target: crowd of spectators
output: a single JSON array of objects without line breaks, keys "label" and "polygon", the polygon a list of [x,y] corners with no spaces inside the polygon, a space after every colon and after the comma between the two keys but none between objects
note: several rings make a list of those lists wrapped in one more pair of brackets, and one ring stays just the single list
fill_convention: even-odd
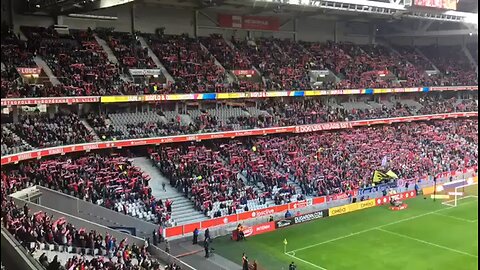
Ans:
[{"label": "crowd of spectators", "polygon": [[202,45],[198,39],[192,38],[186,35],[145,35],[151,48],[168,71],[171,76],[175,79],[175,83],[172,87],[171,92],[199,93],[222,92],[228,92],[229,88],[226,82],[226,71],[216,64],[214,56],[205,48]]},{"label": "crowd of spectators", "polygon": [[[332,195],[371,185],[374,171],[382,167],[392,169],[401,179],[419,179],[426,175],[435,175],[446,172],[477,166],[478,120],[446,120],[441,121],[398,124],[390,126],[381,126],[299,135],[255,138],[209,143],[203,146],[195,145],[175,147],[160,147],[150,150],[150,156],[156,162],[162,173],[170,179],[171,185],[177,188],[193,201],[196,208],[207,213],[214,203],[234,200],[225,213],[230,214],[249,200],[265,197],[271,198],[278,204],[300,199],[302,195]],[[381,160],[387,156],[388,164],[383,166]],[[298,194],[294,183],[300,186],[302,194]],[[262,193],[255,191],[254,186],[261,187]]]},{"label": "crowd of spectators", "polygon": [[[258,195],[251,186],[247,186],[238,176],[239,171],[225,165],[222,160],[219,151],[210,149],[204,146],[191,146],[183,145],[176,147],[163,147],[159,149],[149,149],[151,159],[155,162],[162,173],[170,180],[170,184],[193,201],[195,209],[201,211],[206,214],[213,209],[214,203],[230,200],[241,201],[256,199]],[[235,206],[228,209],[229,213],[234,213]]]},{"label": "crowd of spectators", "polygon": [[148,49],[143,47],[138,39],[136,34],[127,33],[121,32],[115,32],[112,30],[106,29],[97,30],[99,36],[105,40],[113,51],[115,55],[122,64],[123,67],[126,68],[123,73],[127,74],[129,73],[128,68],[149,69],[153,69],[157,68],[157,67],[152,58],[148,54]]},{"label": "crowd of spectators", "polygon": [[441,79],[442,80],[441,84],[450,86],[467,85],[478,85],[478,77],[474,67],[473,67],[460,46],[429,46],[421,48],[422,52],[432,61],[442,74]]},{"label": "crowd of spectators", "polygon": [[200,115],[192,117],[192,122],[188,124],[182,124],[179,119],[173,119],[166,123],[158,121],[140,121],[135,124],[128,124],[125,129],[107,122],[107,117],[102,115],[90,114],[87,119],[102,140],[139,138],[154,136],[163,136],[212,132],[229,131],[233,130],[278,127],[335,122],[375,119],[431,114],[478,111],[477,99],[459,100],[455,98],[445,98],[435,95],[423,95],[411,97],[423,107],[419,108],[400,102],[401,100],[393,102],[391,106],[379,103],[377,107],[365,109],[346,108],[342,106],[327,105],[327,99],[283,100],[269,99],[259,103],[258,107],[263,113],[250,115],[245,107],[246,115],[221,118],[215,116],[203,110]]},{"label": "crowd of spectators", "polygon": [[22,152],[27,151],[32,149],[33,148],[29,145],[25,143],[17,136],[14,133],[7,129],[2,126],[1,133],[1,154],[2,156],[12,154],[18,152]]},{"label": "crowd of spectators", "polygon": [[92,203],[97,204],[124,214],[134,216],[155,223],[165,225],[171,225],[171,211],[163,200],[156,200],[149,185],[150,177],[142,172],[139,168],[134,166],[127,158],[115,154],[109,155],[91,155],[76,157],[64,157],[38,162],[26,162],[17,169],[2,172],[2,185],[6,186],[7,190],[14,192],[32,185],[41,185],[74,196]]},{"label": "crowd of spectators", "polygon": [[27,42],[20,40],[19,38],[8,25],[1,23],[1,60],[2,64],[1,77],[1,98],[10,97],[18,97],[18,92],[23,89],[24,85],[16,68],[21,67],[27,68],[32,67],[36,67],[36,63],[34,62],[33,55],[27,48]]},{"label": "crowd of spectators", "polygon": [[[475,70],[469,62],[460,47],[434,47],[423,48],[424,53],[440,70],[440,74],[430,76],[424,71],[434,69],[430,62],[413,47],[397,47],[398,54],[387,48],[380,45],[357,45],[350,43],[317,43],[265,38],[254,40],[239,40],[232,37],[231,44],[219,35],[199,38],[191,38],[186,35],[133,34],[117,32],[107,29],[70,30],[69,34],[61,35],[51,27],[20,27],[29,41],[22,41],[6,26],[2,24],[2,60],[6,68],[2,72],[2,97],[45,96],[111,95],[122,94],[191,93],[285,90],[309,90],[313,86],[325,89],[344,89],[353,88],[476,85],[478,81]],[[153,51],[176,82],[146,85],[121,80],[122,75],[129,77],[129,68],[151,69],[157,67],[153,60],[148,54],[148,49],[143,47],[138,39],[138,35],[144,36]],[[37,67],[32,58],[35,54],[43,57],[62,84],[54,86],[48,85],[24,85],[14,67]],[[240,79],[232,82],[227,79],[229,70],[259,70],[263,80],[255,81]],[[321,86],[313,85],[310,70],[331,70],[340,80],[325,80]],[[120,66],[110,63],[106,53],[94,37],[95,33],[104,38],[120,62]],[[215,63],[215,59],[219,61],[225,69]]]},{"label": "crowd of spectators", "polygon": [[[54,218],[41,211],[32,213],[27,204],[22,207],[16,205],[13,199],[6,196],[2,196],[2,208],[1,212],[2,226],[8,230],[23,246],[33,253],[39,244],[50,244],[64,247],[81,248],[84,254],[88,248],[90,251],[99,250],[101,255],[97,255],[87,254],[87,257],[81,254],[70,256],[64,266],[56,255],[51,262],[44,253],[38,258],[40,263],[48,270],[73,269],[118,270],[136,270],[143,269],[154,270],[161,269],[159,263],[148,254],[147,250],[147,246],[139,247],[135,243],[129,244],[127,238],[121,240],[107,234],[102,234],[93,230],[88,231],[84,228],[77,228],[63,217],[59,218]],[[9,189],[5,183],[5,179],[2,175],[2,194],[7,194],[13,190]]]},{"label": "crowd of spectators", "polygon": [[[284,41],[263,38],[254,41],[250,40],[233,40],[234,44],[239,51],[248,56],[252,63],[260,72],[265,79],[265,89],[270,90],[303,90],[310,89],[310,79],[308,73],[308,68],[305,54],[297,43],[290,41]],[[279,43],[284,46],[283,51],[277,43]]]},{"label": "crowd of spectators", "polygon": [[7,127],[21,138],[28,142],[32,147],[41,148],[62,145],[85,143],[93,140],[93,134],[90,133],[77,115],[66,111],[61,111],[51,116],[48,114],[41,113],[23,114],[19,115],[18,122],[15,123],[5,124]]},{"label": "crowd of spectators", "polygon": [[22,27],[22,31],[24,32],[28,39],[30,50],[34,50],[36,54],[40,55],[47,62],[53,73],[60,81],[63,85],[62,90],[64,95],[73,96],[105,95],[110,94],[115,94],[121,82],[118,67],[108,61],[107,55],[103,50],[94,37],[92,30],[70,30],[68,35],[61,35],[52,28],[32,27]]},{"label": "crowd of spectators", "polygon": [[[380,103],[366,108],[355,108],[328,103],[327,99],[316,98],[299,100],[295,99],[280,101],[276,99],[269,99],[262,101],[257,104],[259,111],[255,113],[249,112],[250,107],[244,107],[242,115],[223,117],[214,116],[207,110],[201,110],[195,114],[191,113],[190,122],[182,122],[180,113],[173,118],[166,118],[161,110],[153,114],[157,117],[150,116],[123,124],[112,121],[109,115],[90,113],[84,117],[93,129],[89,131],[78,115],[67,111],[60,111],[52,116],[42,113],[20,114],[17,122],[2,125],[2,154],[10,154],[35,148],[40,148],[91,142],[99,138],[103,140],[115,140],[192,134],[261,128],[278,127],[324,123],[388,118],[431,114],[478,111],[478,99],[467,99],[445,98],[439,95],[428,95],[415,95],[406,101],[416,102],[420,107],[413,106],[400,100],[395,100],[388,105]],[[158,117],[165,119],[160,121]]]}]

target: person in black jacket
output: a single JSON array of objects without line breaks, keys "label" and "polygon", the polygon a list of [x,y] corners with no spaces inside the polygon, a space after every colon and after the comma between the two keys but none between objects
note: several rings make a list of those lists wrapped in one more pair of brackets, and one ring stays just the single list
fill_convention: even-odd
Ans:
[{"label": "person in black jacket", "polygon": [[209,229],[208,227],[205,231],[205,240],[211,242],[210,233]]},{"label": "person in black jacket", "polygon": [[208,258],[210,256],[210,252],[209,243],[206,239],[204,242],[205,258]]},{"label": "person in black jacket", "polygon": [[196,227],[195,230],[193,232],[193,245],[197,244],[198,243],[198,239],[199,231]]}]

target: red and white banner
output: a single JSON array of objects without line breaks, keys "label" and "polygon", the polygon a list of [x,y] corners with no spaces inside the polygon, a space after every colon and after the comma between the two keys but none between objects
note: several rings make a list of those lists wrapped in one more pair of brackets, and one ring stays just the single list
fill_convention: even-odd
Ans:
[{"label": "red and white banner", "polygon": [[258,235],[265,233],[274,231],[275,229],[275,222],[270,222],[262,224],[258,225],[254,225],[253,227],[247,227],[244,232],[245,237],[253,236]]},{"label": "red and white banner", "polygon": [[440,9],[455,10],[457,9],[457,4],[458,0],[414,0],[414,5],[418,6],[436,8]]},{"label": "red and white banner", "polygon": [[16,68],[18,73],[22,75],[40,75],[42,70],[41,68],[33,68],[23,67],[19,67],[17,68]]},{"label": "red and white banner", "polygon": [[27,105],[50,104],[65,104],[88,103],[96,103],[100,102],[100,96],[80,96],[78,97],[62,97],[40,98],[15,98],[1,99],[1,106],[6,106]]},{"label": "red and white banner", "polygon": [[385,196],[375,199],[375,203],[377,207],[378,206],[390,203],[391,198],[398,200],[403,200],[413,198],[417,197],[416,196],[416,192],[414,191],[409,191],[401,193]]},{"label": "red and white banner", "polygon": [[254,76],[255,74],[255,70],[233,70],[234,75],[239,76]]},{"label": "red and white banner", "polygon": [[254,30],[258,30],[279,31],[280,29],[280,19],[273,17],[252,16],[230,15],[220,14],[218,17],[218,22],[220,27],[229,28],[247,29]]},{"label": "red and white banner", "polygon": [[297,126],[295,130],[295,133],[303,133],[321,131],[326,130],[345,129],[352,128],[352,122],[331,122],[333,123],[329,123],[315,124],[311,125]]}]

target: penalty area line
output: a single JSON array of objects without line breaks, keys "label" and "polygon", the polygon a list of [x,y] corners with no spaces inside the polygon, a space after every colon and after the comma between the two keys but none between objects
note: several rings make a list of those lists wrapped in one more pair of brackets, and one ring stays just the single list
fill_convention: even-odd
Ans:
[{"label": "penalty area line", "polygon": [[478,258],[478,256],[465,252],[451,248],[433,243],[431,242],[419,239],[402,234],[387,230],[381,228],[377,228],[378,231],[380,231],[394,235],[400,237],[408,239],[414,241],[422,243],[439,248],[453,252],[464,255],[476,258]]}]

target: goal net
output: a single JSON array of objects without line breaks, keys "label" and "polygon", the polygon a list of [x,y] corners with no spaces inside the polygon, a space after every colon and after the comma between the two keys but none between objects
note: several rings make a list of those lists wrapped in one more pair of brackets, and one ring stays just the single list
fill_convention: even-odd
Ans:
[{"label": "goal net", "polygon": [[464,181],[459,183],[445,184],[444,187],[443,194],[449,195],[449,199],[442,203],[449,206],[457,206],[465,202],[473,200],[477,200],[478,196],[478,182],[470,182]]}]

